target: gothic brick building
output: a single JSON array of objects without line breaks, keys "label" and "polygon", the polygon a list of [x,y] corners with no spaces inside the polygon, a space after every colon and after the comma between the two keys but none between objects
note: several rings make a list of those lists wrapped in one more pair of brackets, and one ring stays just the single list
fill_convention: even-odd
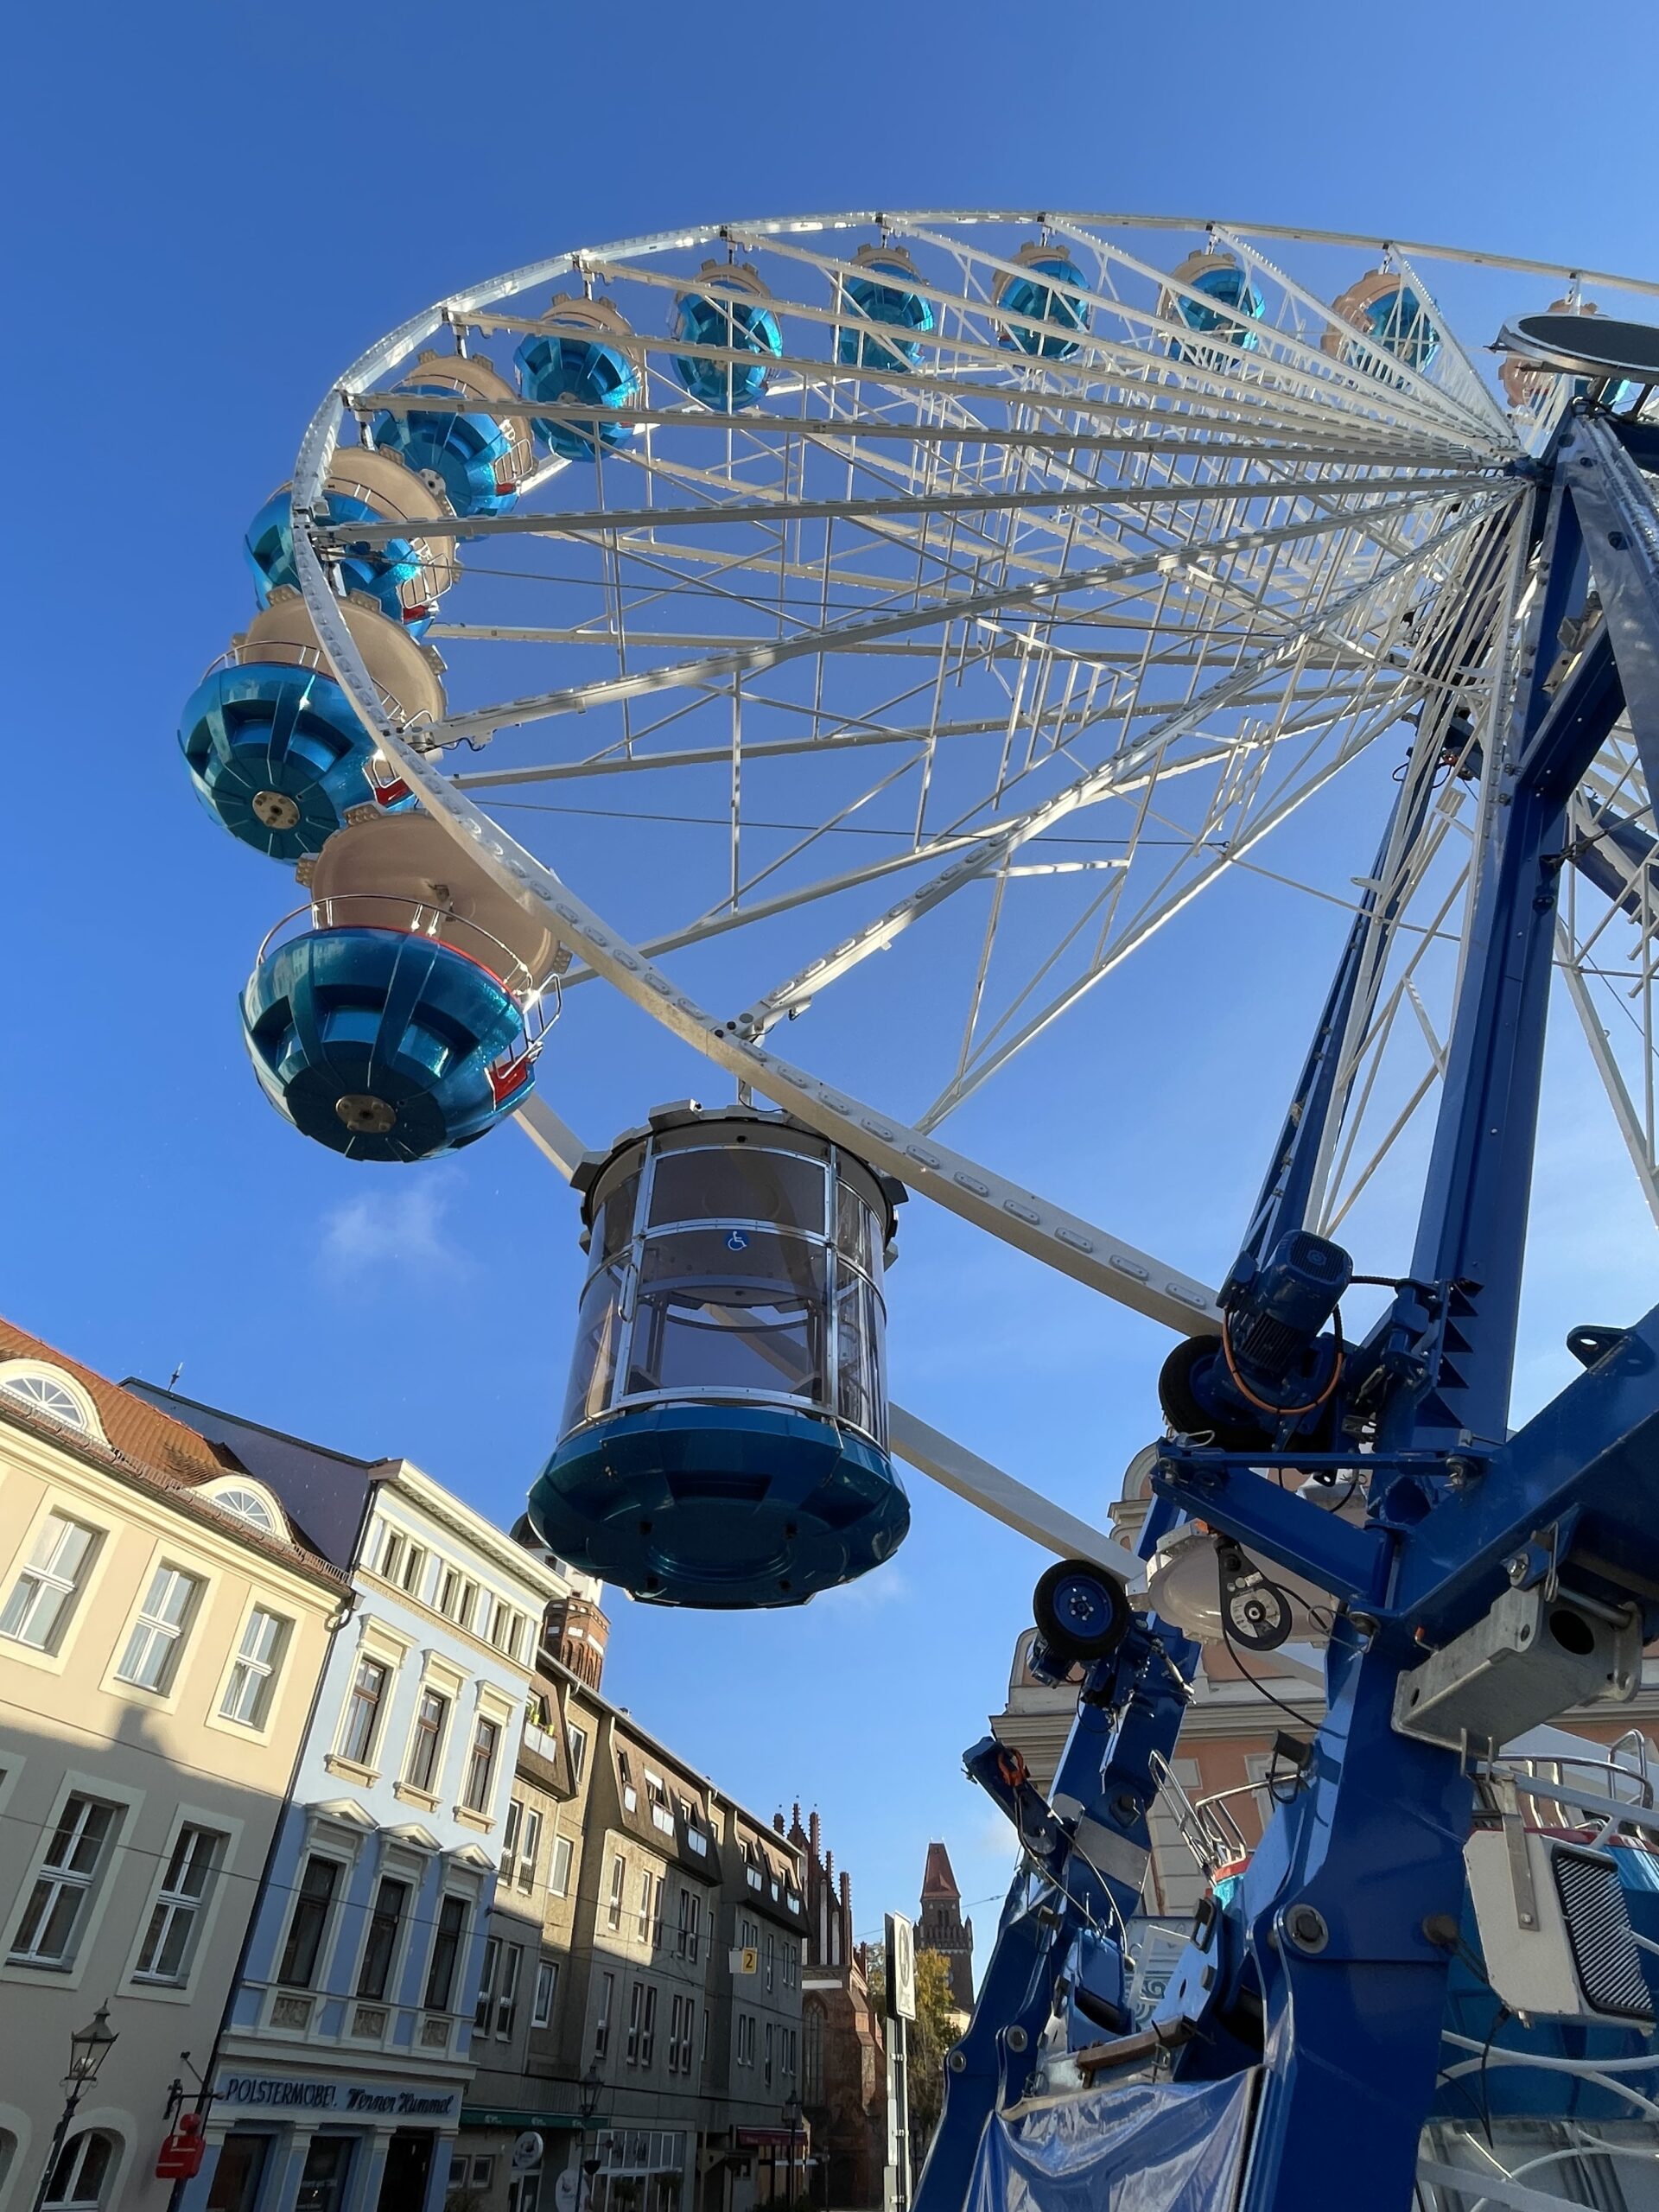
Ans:
[{"label": "gothic brick building", "polygon": [[933,1951],[945,1958],[953,2000],[961,2013],[970,2014],[974,2001],[972,1921],[963,1919],[960,1893],[944,1843],[935,1840],[929,1844],[922,1887],[917,1942],[918,1951]]},{"label": "gothic brick building", "polygon": [[818,2167],[810,2187],[815,2203],[847,2212],[880,2204],[886,2152],[886,2060],[882,2022],[870,1998],[867,1948],[855,1939],[850,1875],[835,1869],[833,1853],[823,1850],[821,1821],[815,1810],[804,1828],[798,1802],[787,1840],[804,1854],[807,1928],[803,1955],[801,2094],[815,2155],[828,2160],[828,2172]]}]

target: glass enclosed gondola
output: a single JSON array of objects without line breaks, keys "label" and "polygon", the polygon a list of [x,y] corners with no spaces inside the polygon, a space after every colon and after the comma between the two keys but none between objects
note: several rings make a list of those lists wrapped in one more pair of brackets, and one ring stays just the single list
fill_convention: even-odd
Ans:
[{"label": "glass enclosed gondola", "polygon": [[[181,747],[201,803],[238,838],[284,861],[315,855],[357,805],[408,806],[414,802],[404,789],[374,777],[375,744],[347,694],[334,678],[304,602],[292,588],[277,587],[264,608],[187,701],[179,731]],[[353,594],[340,609],[388,717],[400,728],[440,721],[446,709],[439,658],[383,616],[372,599]]]},{"label": "glass enclosed gondola", "polygon": [[[860,366],[885,373],[901,373],[914,367],[922,355],[918,338],[935,330],[935,317],[931,303],[910,286],[920,281],[915,264],[904,250],[895,245],[868,244],[859,248],[854,260],[859,273],[838,280],[840,312],[849,316],[836,333],[836,359],[842,365]],[[889,332],[914,334],[884,339],[874,335],[869,325],[879,325]]]},{"label": "glass enclosed gondola", "polygon": [[498,411],[516,400],[512,388],[488,360],[478,357],[427,350],[419,355],[414,372],[397,385],[402,392],[449,403],[434,409],[381,413],[373,420],[372,436],[376,448],[395,450],[414,474],[465,518],[497,515],[513,507],[520,485],[534,466],[533,443],[521,420]]},{"label": "glass enclosed gondola", "polygon": [[[1075,333],[1087,332],[1090,322],[1089,304],[1080,295],[1085,285],[1082,272],[1058,246],[1033,240],[1022,245],[1016,257],[1025,273],[1005,272],[997,279],[995,304],[1007,314],[1028,320],[999,326],[1000,341],[1011,348],[1048,359],[1072,359],[1080,349]],[[1027,326],[1029,321],[1052,325],[1052,330],[1038,331]]]},{"label": "glass enclosed gondola", "polygon": [[[442,593],[454,582],[456,572],[453,541],[412,532],[378,540],[337,543],[331,550],[340,589],[363,594],[389,619],[419,637],[429,626]],[[429,486],[395,454],[365,446],[341,448],[330,467],[315,516],[319,521],[337,526],[359,522],[384,525],[450,515],[451,507],[441,487]],[[245,534],[245,548],[260,608],[268,606],[273,590],[298,587],[292,546],[291,486],[284,484],[259,509]]]},{"label": "glass enclosed gondola", "polygon": [[1344,323],[1366,334],[1363,340],[1333,324],[1322,339],[1323,350],[1373,375],[1388,375],[1393,360],[1414,372],[1427,371],[1440,351],[1440,335],[1416,290],[1398,273],[1384,270],[1370,271],[1333,302],[1333,314]]},{"label": "glass enclosed gondola", "polygon": [[532,418],[532,428],[555,454],[567,460],[594,461],[601,448],[619,448],[632,435],[632,424],[607,417],[608,411],[634,407],[639,397],[640,381],[637,364],[620,342],[631,335],[628,322],[606,301],[556,295],[550,303],[546,321],[554,327],[525,338],[514,354],[526,398],[541,404],[564,404],[568,413]]},{"label": "glass enclosed gondola", "polygon": [[649,1600],[708,1607],[788,1606],[858,1576],[892,1555],[908,1529],[908,1504],[887,1454],[882,1279],[902,1187],[786,1117],[737,1107],[712,1112],[666,1109],[578,1172],[590,1259],[559,1443],[530,1498],[530,1516],[544,1541],[561,1556]]},{"label": "glass enclosed gondola", "polygon": [[1224,348],[1243,352],[1256,350],[1257,334],[1243,318],[1260,319],[1263,302],[1243,267],[1231,254],[1206,250],[1189,256],[1173,271],[1173,285],[1160,302],[1160,313],[1166,320],[1178,321],[1208,342],[1198,345],[1178,337],[1169,342],[1171,358],[1200,365],[1225,360]]},{"label": "glass enclosed gondola", "polygon": [[441,824],[423,810],[387,817],[365,807],[302,870],[312,902],[270,933],[242,996],[245,1039],[260,1084],[276,1109],[305,1135],[355,1160],[410,1162],[457,1149],[482,1135],[528,1096],[545,1016],[543,988],[559,962],[557,942],[460,854]]},{"label": "glass enclosed gondola", "polygon": [[703,263],[697,288],[682,294],[675,302],[673,335],[681,344],[715,349],[750,358],[735,360],[712,359],[700,355],[673,356],[674,372],[690,395],[712,409],[734,412],[756,405],[765,393],[772,364],[782,355],[782,335],[763,287],[753,268],[711,259]]}]

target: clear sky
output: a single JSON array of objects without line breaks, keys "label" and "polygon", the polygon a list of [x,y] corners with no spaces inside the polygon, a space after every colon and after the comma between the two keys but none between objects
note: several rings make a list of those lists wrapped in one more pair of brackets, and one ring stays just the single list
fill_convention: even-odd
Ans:
[{"label": "clear sky", "polygon": [[[577,1280],[574,1204],[515,1131],[409,1177],[350,1166],[294,1137],[258,1099],[237,1039],[233,1000],[285,886],[207,822],[187,788],[174,737],[181,702],[251,609],[240,531],[291,461],[316,399],[361,346],[442,291],[542,254],[692,219],[882,204],[1159,209],[1426,238],[1650,274],[1653,29],[1643,10],[1624,11],[1616,53],[1594,61],[1555,9],[1401,0],[1390,8],[871,3],[715,12],[639,0],[630,9],[166,0],[161,8],[29,7],[9,33],[7,440],[12,520],[0,531],[8,616],[0,1310],[113,1375],[182,1373],[189,1393],[357,1452],[401,1452],[507,1522],[552,1440]],[[704,1620],[615,1605],[612,1692],[759,1809],[817,1802],[867,1929],[915,1902],[928,1837],[945,1837],[970,1901],[1001,1891],[1008,1853],[957,1758],[1000,1700],[1039,1556],[918,1481],[914,1534],[895,1567],[796,1617]],[[1337,921],[1255,890],[1162,942],[1144,972],[1091,1002],[1041,1068],[976,1103],[957,1141],[1214,1281],[1225,1263],[1336,946]],[[1156,1332],[912,1205],[893,1290],[895,1387],[916,1410],[1096,1516],[1155,1421]],[[1576,1062],[1551,1093],[1538,1219],[1552,1276],[1529,1317],[1522,1387],[1553,1386],[1566,1321],[1620,1319],[1652,1301],[1655,1243]],[[594,1137],[694,1084],[619,1028],[610,1065],[563,1065],[550,1095]],[[1345,875],[1365,866],[1375,832],[1359,819]],[[1255,929],[1247,977],[1230,927]],[[637,1052],[642,1092],[619,1114]]]}]

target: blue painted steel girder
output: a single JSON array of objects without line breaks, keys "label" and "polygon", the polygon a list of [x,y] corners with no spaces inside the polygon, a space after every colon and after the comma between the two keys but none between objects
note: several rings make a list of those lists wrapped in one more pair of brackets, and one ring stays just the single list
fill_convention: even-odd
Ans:
[{"label": "blue painted steel girder", "polygon": [[[1455,1755],[1394,1733],[1393,1696],[1421,1622],[1436,1643],[1486,1611],[1535,1531],[1550,1528],[1584,1586],[1612,1598],[1640,1597],[1650,1627],[1659,1618],[1659,1501],[1645,1475],[1659,1439],[1659,1312],[1649,1317],[1510,1441],[1505,1437],[1535,1134],[1567,802],[1628,700],[1638,745],[1658,751],[1659,521],[1612,426],[1582,410],[1567,423],[1534,501],[1536,588],[1495,806],[1484,825],[1471,933],[1412,1268],[1413,1276],[1355,1364],[1376,1370],[1382,1408],[1372,1468],[1394,1471],[1367,1531],[1347,1531],[1251,1469],[1262,1457],[1171,1449],[1154,1478],[1162,1522],[1173,1502],[1347,1600],[1328,1652],[1329,1707],[1305,1786],[1273,1821],[1241,1889],[1248,1962],[1265,2009],[1262,2093],[1241,2212],[1315,2212],[1339,2173],[1352,2212],[1399,2212],[1410,2202],[1420,2129],[1433,2100],[1448,1961],[1423,1933],[1427,1917],[1460,1910],[1471,1792]],[[1252,1231],[1282,1194],[1294,1199],[1296,1155],[1313,1143],[1329,1095],[1319,1076],[1344,979],[1339,975],[1300,1089],[1312,1112],[1276,1157]],[[1582,619],[1592,579],[1609,615],[1552,695],[1561,621]],[[1378,1601],[1364,1604],[1364,1577],[1382,1565]]]},{"label": "blue painted steel girder", "polygon": [[[1046,1872],[1027,1873],[1024,1859],[1014,1878],[969,2026],[949,2057],[941,2117],[913,2200],[914,2212],[961,2212],[985,2126],[999,2101],[1020,2094],[1053,2006],[1055,1983],[1079,1936],[1093,1923],[1122,1928],[1136,1910],[1151,1843],[1147,1815],[1160,1783],[1154,1762],[1173,1756],[1198,1656],[1198,1646],[1154,1615],[1141,1615],[1115,1656],[1090,1669],[1051,1794],[1052,1803],[1079,1808],[1046,1831],[1037,1847]],[[991,1743],[969,1753],[969,1773],[995,1754]],[[1007,1811],[1011,1792],[992,1788]]]}]

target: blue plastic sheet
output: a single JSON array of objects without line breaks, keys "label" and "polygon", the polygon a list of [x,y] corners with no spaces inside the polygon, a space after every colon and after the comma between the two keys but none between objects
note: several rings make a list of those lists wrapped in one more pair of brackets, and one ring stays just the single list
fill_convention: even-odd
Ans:
[{"label": "blue plastic sheet", "polygon": [[1235,2204],[1247,2146],[1254,2075],[1247,2074],[1214,2083],[1122,2085],[1040,2106],[1010,2119],[993,2117],[981,2142],[965,2212],[1227,2212]]}]

